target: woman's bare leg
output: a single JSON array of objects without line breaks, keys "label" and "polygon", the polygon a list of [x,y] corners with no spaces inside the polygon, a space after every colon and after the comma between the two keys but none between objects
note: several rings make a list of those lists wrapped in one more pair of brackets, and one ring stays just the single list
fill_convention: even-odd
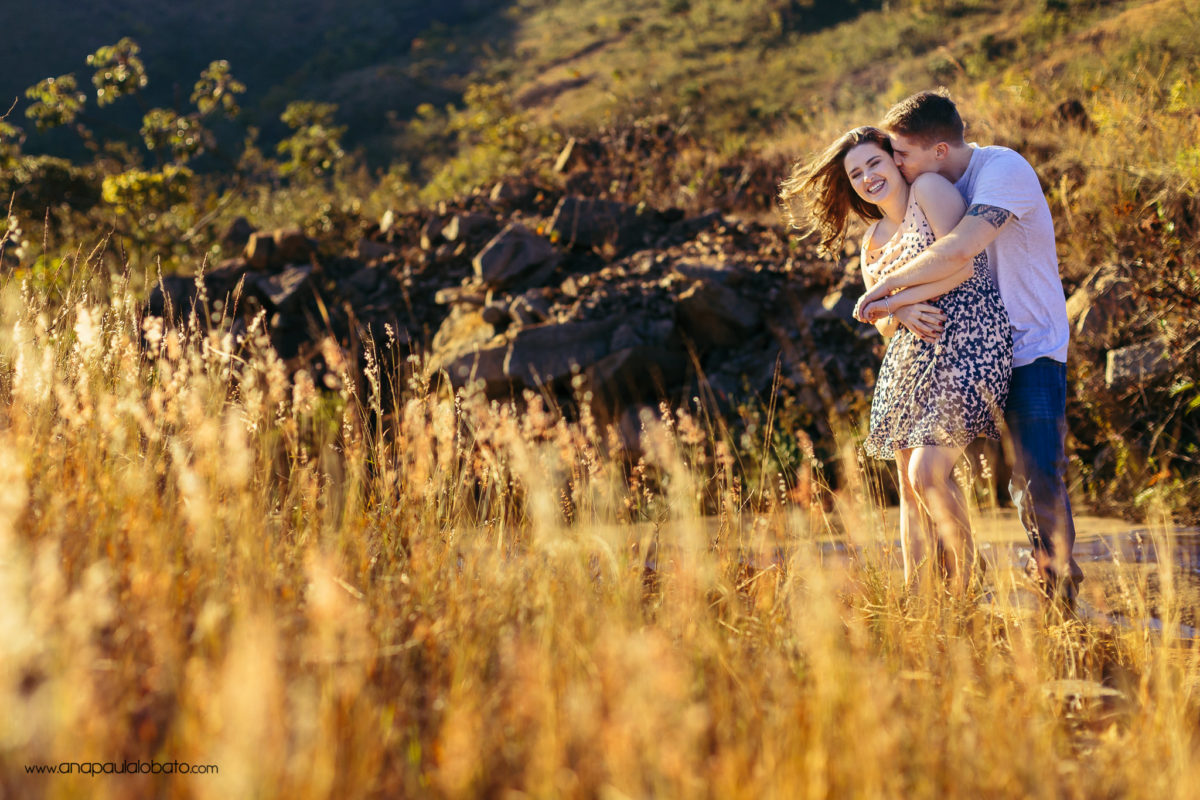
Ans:
[{"label": "woman's bare leg", "polygon": [[976,556],[964,492],[953,478],[953,470],[962,453],[962,448],[929,446],[914,448],[908,463],[909,478],[921,506],[930,517],[939,546],[942,568],[953,590],[961,595],[967,588],[974,575]]},{"label": "woman's bare leg", "polygon": [[909,478],[909,462],[913,451],[910,449],[896,450],[899,491],[900,519],[900,533],[905,585],[912,590],[918,589],[920,582],[920,573],[927,571],[928,547],[931,531],[919,498]]}]

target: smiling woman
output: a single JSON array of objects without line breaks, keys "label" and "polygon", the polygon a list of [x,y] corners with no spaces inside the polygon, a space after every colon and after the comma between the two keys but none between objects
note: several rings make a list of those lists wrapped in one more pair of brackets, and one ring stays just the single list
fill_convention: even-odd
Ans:
[{"label": "smiling woman", "polygon": [[[965,499],[951,474],[966,445],[977,437],[1000,438],[996,422],[1008,391],[1012,347],[1008,319],[982,253],[971,266],[944,280],[905,288],[906,302],[893,308],[884,297],[886,316],[872,320],[882,335],[892,337],[880,369],[871,408],[870,431],[863,446],[870,457],[896,460],[900,490],[900,531],[907,581],[914,582],[935,565],[957,591],[965,591],[973,580],[976,558]],[[790,209],[803,202],[811,215],[810,232],[820,232],[824,251],[837,253],[852,212],[874,222],[867,228],[860,251],[863,279],[869,289],[948,232],[962,218],[965,204],[953,185],[937,174],[923,175],[910,186],[901,173],[888,136],[878,128],[864,127],[848,131],[812,161],[799,163],[783,186],[783,203]]]},{"label": "smiling woman", "polygon": [[820,237],[818,248],[823,254],[836,257],[841,249],[852,212],[864,220],[879,220],[884,215],[873,199],[867,199],[856,193],[848,181],[844,160],[851,149],[870,142],[891,157],[891,145],[887,134],[876,128],[864,126],[846,132],[812,160],[796,163],[790,176],[781,183],[780,197],[784,213],[791,227],[801,230],[805,236],[818,233]]}]

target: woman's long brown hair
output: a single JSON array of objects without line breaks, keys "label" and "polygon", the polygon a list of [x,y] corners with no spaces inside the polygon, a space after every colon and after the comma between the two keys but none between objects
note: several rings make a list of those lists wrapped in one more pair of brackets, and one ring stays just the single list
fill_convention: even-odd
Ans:
[{"label": "woman's long brown hair", "polygon": [[845,133],[818,155],[808,160],[796,162],[789,177],[780,184],[780,200],[784,215],[791,227],[801,230],[805,237],[817,232],[820,236],[818,251],[835,259],[839,256],[848,225],[848,215],[852,211],[865,220],[881,219],[883,215],[878,206],[864,200],[855,192],[845,171],[844,160],[850,149],[865,143],[875,143],[891,156],[892,148],[888,134],[877,128],[863,125]]}]

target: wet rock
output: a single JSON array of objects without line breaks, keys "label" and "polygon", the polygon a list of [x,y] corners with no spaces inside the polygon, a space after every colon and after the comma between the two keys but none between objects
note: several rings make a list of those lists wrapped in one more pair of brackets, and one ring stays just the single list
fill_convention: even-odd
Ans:
[{"label": "wet rock", "polygon": [[760,324],[759,309],[730,289],[717,283],[697,281],[678,298],[676,305],[681,325],[688,336],[701,348],[735,346]]},{"label": "wet rock", "polygon": [[538,283],[550,274],[558,262],[558,253],[551,243],[519,223],[511,223],[491,240],[473,261],[476,276],[486,285],[493,288],[504,288],[519,283]]},{"label": "wet rock", "polygon": [[1157,338],[1145,342],[1108,351],[1105,375],[1105,385],[1111,390],[1118,391],[1147,383],[1170,372],[1171,364],[1168,341]]}]

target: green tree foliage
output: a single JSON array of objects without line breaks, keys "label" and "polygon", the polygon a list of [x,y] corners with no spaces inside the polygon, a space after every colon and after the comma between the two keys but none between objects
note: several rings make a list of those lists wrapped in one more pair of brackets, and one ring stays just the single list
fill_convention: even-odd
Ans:
[{"label": "green tree foliage", "polygon": [[106,176],[102,184],[102,200],[118,214],[142,224],[153,221],[158,212],[168,209],[187,200],[195,176],[191,170],[184,166],[169,164],[158,170],[151,171],[132,169],[119,174]]},{"label": "green tree foliage", "polygon": [[26,110],[27,117],[33,120],[39,131],[73,123],[82,111],[86,100],[86,95],[79,91],[74,74],[66,74],[53,78],[46,78],[26,91],[27,98],[34,101]]},{"label": "green tree foliage", "polygon": [[158,154],[168,154],[174,162],[181,164],[198,155],[212,146],[212,135],[194,115],[182,115],[171,109],[154,108],[144,116],[140,132],[147,149]]},{"label": "green tree foliage", "polygon": [[9,168],[13,161],[19,157],[25,140],[25,133],[20,127],[0,119],[0,167]]},{"label": "green tree foliage", "polygon": [[130,37],[124,37],[115,45],[101,47],[87,58],[88,65],[94,67],[96,71],[92,79],[97,91],[97,103],[101,106],[108,105],[123,96],[135,94],[148,83],[143,61],[137,56],[141,49]]},{"label": "green tree foliage", "polygon": [[195,85],[190,100],[196,107],[201,115],[205,116],[217,110],[232,118],[241,111],[237,103],[237,95],[244,93],[246,86],[232,76],[229,63],[224,60],[217,60],[210,63],[209,67],[202,71],[200,78]]},{"label": "green tree foliage", "polygon": [[297,101],[289,104],[281,116],[281,120],[294,131],[292,135],[278,144],[277,151],[289,159],[279,168],[283,176],[321,177],[329,174],[345,154],[339,142],[346,130],[345,126],[334,125],[337,104],[306,101]]}]

